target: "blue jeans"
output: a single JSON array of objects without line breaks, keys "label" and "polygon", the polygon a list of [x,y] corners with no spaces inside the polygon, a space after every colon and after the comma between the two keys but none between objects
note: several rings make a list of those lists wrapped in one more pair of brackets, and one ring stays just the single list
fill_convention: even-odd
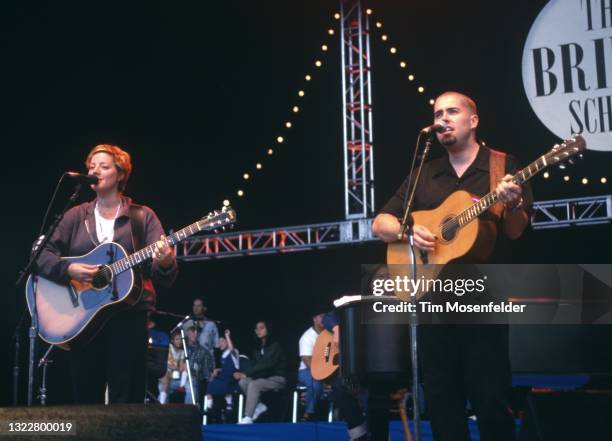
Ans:
[{"label": "blue jeans", "polygon": [[298,385],[303,386],[307,388],[306,393],[305,399],[306,403],[306,409],[305,409],[308,414],[313,414],[315,410],[315,404],[321,397],[323,389],[323,384],[319,381],[312,378],[310,371],[310,369],[302,369],[298,371]]},{"label": "blue jeans", "polygon": [[[185,393],[184,404],[194,404],[192,400],[191,390],[190,385],[188,380],[185,386]],[[177,391],[180,385],[180,380],[171,380],[169,384],[168,391],[167,390],[168,396]],[[197,393],[198,389],[196,384],[194,384],[194,389],[196,400],[197,402],[198,398]],[[197,381],[194,377],[194,383]],[[161,390],[161,383],[160,385],[160,392]]]}]

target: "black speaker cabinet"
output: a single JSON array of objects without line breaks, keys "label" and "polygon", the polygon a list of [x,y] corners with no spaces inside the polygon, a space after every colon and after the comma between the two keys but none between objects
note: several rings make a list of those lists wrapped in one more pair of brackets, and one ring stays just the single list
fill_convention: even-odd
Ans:
[{"label": "black speaker cabinet", "polygon": [[612,391],[580,391],[572,392],[530,393],[527,398],[525,413],[519,439],[521,441],[575,441],[579,440],[598,441],[612,441]]},{"label": "black speaker cabinet", "polygon": [[[188,405],[167,405],[117,404],[112,406],[95,405],[20,407],[0,408],[0,421],[2,433],[0,439],[5,440],[13,439],[21,441],[47,439],[57,441],[62,440],[83,441],[87,440],[98,441],[133,441],[165,441],[169,440],[186,441],[202,441],[201,420],[197,407]],[[28,434],[10,435],[8,423],[17,422],[70,422],[75,425],[76,434],[43,436],[32,431]]]}]

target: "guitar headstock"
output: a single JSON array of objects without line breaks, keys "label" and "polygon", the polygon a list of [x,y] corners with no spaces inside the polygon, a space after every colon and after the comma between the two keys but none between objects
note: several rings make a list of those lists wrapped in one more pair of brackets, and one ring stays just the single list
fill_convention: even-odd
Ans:
[{"label": "guitar headstock", "polygon": [[235,210],[228,206],[224,206],[222,209],[211,212],[202,218],[198,223],[200,230],[215,230],[216,232],[220,230],[224,231],[227,228],[233,226],[237,219]]},{"label": "guitar headstock", "polygon": [[556,144],[549,152],[544,155],[548,165],[559,164],[562,168],[562,163],[566,161],[572,162],[576,156],[582,156],[582,152],[586,149],[586,142],[581,135],[574,135],[569,139],[560,144]]}]

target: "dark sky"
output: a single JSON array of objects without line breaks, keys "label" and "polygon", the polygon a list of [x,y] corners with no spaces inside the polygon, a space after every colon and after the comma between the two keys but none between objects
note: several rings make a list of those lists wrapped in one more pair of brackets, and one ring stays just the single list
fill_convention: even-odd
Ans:
[{"label": "dark sky", "polygon": [[[5,159],[3,178],[5,191],[3,273],[2,367],[0,404],[8,403],[12,349],[8,339],[24,306],[22,288],[13,288],[18,270],[25,264],[30,243],[36,237],[45,208],[59,177],[64,170],[83,170],[82,162],[92,146],[105,141],[122,145],[133,155],[134,171],[126,194],[156,210],[166,229],[176,229],[194,221],[229,198],[239,213],[240,230],[338,220],[343,218],[341,102],[339,39],[326,34],[330,26],[337,30],[337,1],[265,1],[178,2],[145,1],[113,2],[1,2],[0,27],[3,129],[0,134]],[[491,1],[452,2],[440,0],[396,1],[375,1],[374,16],[400,53],[391,56],[376,30],[372,41],[376,192],[379,208],[404,178],[417,131],[432,122],[428,98],[450,89],[463,91],[477,100],[481,118],[480,136],[489,144],[512,153],[528,163],[547,150],[558,140],[540,123],[528,104],[521,81],[521,62],[524,40],[544,1],[517,0],[505,9]],[[375,245],[279,256],[253,257],[183,264],[175,287],[163,293],[158,307],[184,313],[194,295],[205,295],[211,316],[224,321],[236,332],[239,347],[248,351],[253,320],[265,316],[274,318],[285,340],[289,354],[297,360],[297,337],[308,325],[309,305],[359,289],[359,264],[384,261],[384,246]],[[609,262],[604,245],[610,246],[610,229],[606,226],[529,233],[520,252],[536,260]],[[537,177],[533,183],[536,199],[608,194],[610,186],[563,184],[557,171],[549,182]],[[593,152],[571,172],[573,177],[587,176],[596,181],[610,169],[611,154]],[[243,186],[242,173],[254,174],[253,181]],[[278,149],[273,142],[280,133],[287,139]],[[247,191],[243,201],[234,196],[238,187]],[[303,111],[294,116],[289,109],[299,103]],[[264,170],[255,173],[254,164],[262,159]],[[414,84],[406,80],[408,71],[417,75]],[[400,59],[408,62],[409,71],[399,69]],[[416,85],[425,85],[425,97],[416,92]],[[291,131],[283,128],[288,118],[295,124]],[[324,61],[322,69],[314,69],[315,58]],[[276,154],[269,159],[264,152],[274,146]],[[309,84],[302,79],[307,72],[315,77]],[[324,54],[319,47],[325,42],[331,50]],[[63,188],[58,199],[63,202],[68,190]],[[307,93],[302,100],[296,96],[301,88]]]}]

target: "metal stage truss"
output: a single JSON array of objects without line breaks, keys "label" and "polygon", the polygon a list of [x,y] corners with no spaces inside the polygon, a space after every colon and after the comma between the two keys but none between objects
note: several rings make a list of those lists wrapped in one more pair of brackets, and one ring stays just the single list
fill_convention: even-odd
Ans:
[{"label": "metal stage truss", "polygon": [[306,251],[326,248],[343,245],[357,244],[377,240],[371,233],[371,219],[359,219],[343,221],[288,227],[234,232],[203,236],[192,237],[175,246],[177,259],[184,261],[204,260],[208,259]]},{"label": "metal stage truss", "polygon": [[[372,218],[306,225],[225,233],[213,235],[191,237],[175,247],[177,259],[184,261],[193,261],[211,259],[316,250],[338,246],[359,244],[379,240],[371,234]],[[590,225],[610,222],[612,218],[612,195],[535,202],[532,225],[534,229],[567,227],[573,225]]]},{"label": "metal stage truss", "polygon": [[342,89],[343,89],[342,104],[345,207],[345,219],[369,218],[374,214],[374,163],[372,113],[371,68],[369,19],[367,14],[364,14],[359,0],[340,0],[341,14],[340,29]]},{"label": "metal stage truss", "polygon": [[612,221],[612,195],[605,195],[601,196],[554,200],[538,202],[534,203],[534,213],[531,224],[534,229],[555,228],[606,223]]},{"label": "metal stage truss", "polygon": [[[374,158],[373,143],[370,39],[369,16],[362,10],[360,0],[339,0],[341,10],[340,31],[342,91],[342,105],[345,205],[345,220],[334,222],[233,232],[211,235],[191,237],[175,247],[177,258],[183,261],[190,261],[315,250],[337,246],[357,244],[379,240],[371,234],[372,218],[375,214],[374,193]],[[612,195],[581,198],[535,202],[532,224],[535,229],[564,227],[572,225],[588,225],[610,222],[612,218]]]}]

